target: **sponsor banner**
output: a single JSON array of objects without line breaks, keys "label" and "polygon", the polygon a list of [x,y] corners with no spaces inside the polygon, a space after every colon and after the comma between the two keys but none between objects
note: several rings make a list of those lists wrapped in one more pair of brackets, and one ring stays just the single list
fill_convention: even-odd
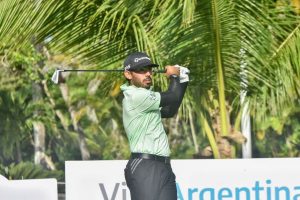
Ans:
[{"label": "sponsor banner", "polygon": [[56,179],[37,179],[15,180],[9,180],[3,178],[3,176],[1,180],[0,178],[0,199],[3,200],[58,200],[57,181]]},{"label": "sponsor banner", "polygon": [[[177,188],[177,195],[179,200],[300,200],[300,158],[271,158],[269,159],[222,159],[218,160],[214,159],[200,160],[172,160],[171,165],[176,176]],[[124,171],[127,161],[123,160],[118,160],[114,161],[66,161],[66,200],[82,200],[86,199],[93,200],[130,200],[130,192],[126,185],[124,175]]]},{"label": "sponsor banner", "polygon": [[130,194],[129,190],[126,185],[124,175],[124,169],[126,165],[127,161],[123,160],[117,160],[115,161],[66,161],[65,166],[66,197],[66,200],[124,200],[130,200]]}]

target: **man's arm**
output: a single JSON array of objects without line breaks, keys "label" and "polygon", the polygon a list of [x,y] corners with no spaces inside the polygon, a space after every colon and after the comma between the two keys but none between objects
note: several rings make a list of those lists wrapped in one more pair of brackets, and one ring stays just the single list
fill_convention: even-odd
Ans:
[{"label": "man's arm", "polygon": [[[179,75],[178,69],[177,67],[169,66],[167,69],[166,75],[170,77],[170,84],[168,89],[166,92],[162,92],[160,93],[161,97],[160,105],[161,109],[161,117],[164,118],[170,118],[174,116],[176,114],[181,103],[188,84],[188,78],[182,83],[180,82],[181,78],[177,75]],[[177,71],[173,69],[171,68],[177,68]]]}]

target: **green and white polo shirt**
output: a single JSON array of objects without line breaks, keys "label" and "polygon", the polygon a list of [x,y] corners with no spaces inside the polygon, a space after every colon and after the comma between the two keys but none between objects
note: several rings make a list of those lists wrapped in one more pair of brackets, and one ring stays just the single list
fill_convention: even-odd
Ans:
[{"label": "green and white polo shirt", "polygon": [[167,135],[166,135],[161,119],[161,115],[159,106],[160,102],[160,93],[152,91],[152,87],[151,89],[140,88],[132,85],[125,84],[120,87],[124,94],[123,105],[123,122],[126,133],[129,141],[131,152],[146,153],[158,155],[163,156],[169,156],[170,152]]}]

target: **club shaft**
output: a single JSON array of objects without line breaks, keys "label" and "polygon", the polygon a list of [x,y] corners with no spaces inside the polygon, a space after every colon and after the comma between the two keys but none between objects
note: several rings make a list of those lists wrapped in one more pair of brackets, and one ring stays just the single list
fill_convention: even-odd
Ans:
[{"label": "club shaft", "polygon": [[[93,70],[94,69],[89,70],[79,69],[64,69],[66,70],[61,70],[61,72],[68,72],[72,71],[81,72],[122,72],[125,70],[123,69],[106,69],[108,70],[103,69]],[[159,73],[164,73],[167,71],[163,70],[155,70],[152,72]]]},{"label": "club shaft", "polygon": [[112,69],[106,70],[102,69],[104,70],[98,69],[100,70],[94,70],[90,69],[92,70],[77,69],[66,69],[61,71],[64,72],[74,71],[81,72],[120,72],[125,70],[119,69]]}]

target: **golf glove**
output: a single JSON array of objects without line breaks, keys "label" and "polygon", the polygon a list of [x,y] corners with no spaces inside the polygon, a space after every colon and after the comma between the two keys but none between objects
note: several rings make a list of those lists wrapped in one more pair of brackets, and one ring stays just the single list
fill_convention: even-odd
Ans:
[{"label": "golf glove", "polygon": [[178,67],[180,71],[180,76],[179,74],[180,82],[181,83],[188,82],[189,80],[189,76],[187,75],[191,72],[190,71],[188,68],[177,65],[174,66],[177,67]]}]

